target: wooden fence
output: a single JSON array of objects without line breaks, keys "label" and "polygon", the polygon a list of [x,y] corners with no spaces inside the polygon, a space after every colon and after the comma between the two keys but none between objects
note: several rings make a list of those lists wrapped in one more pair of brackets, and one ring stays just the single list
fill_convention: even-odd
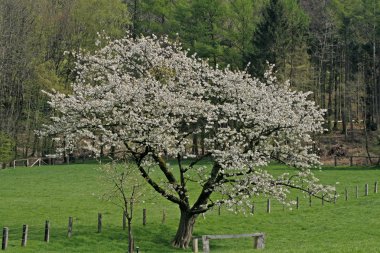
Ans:
[{"label": "wooden fence", "polygon": [[[56,165],[65,164],[67,165],[72,163],[79,164],[83,164],[87,162],[92,162],[96,160],[97,162],[97,159],[87,156],[80,156],[76,157],[72,156],[61,157],[53,155],[46,155],[48,156],[36,158],[38,157],[34,157],[22,159],[18,159],[14,160],[8,164],[5,165],[14,168],[18,166],[27,167],[39,166],[44,165]],[[108,161],[107,158],[102,158]]]},{"label": "wooden fence", "polygon": [[18,159],[12,161],[14,162],[11,163],[14,169],[17,166],[24,166],[29,167],[45,165],[50,165],[61,164],[66,163],[64,164],[69,164],[70,159],[69,158],[63,159],[65,158],[49,157],[43,157],[38,158],[34,158]]},{"label": "wooden fence", "polygon": [[[67,156],[66,158],[53,156],[48,156],[41,158],[30,158],[13,160],[8,166],[15,168],[17,166],[24,166],[29,167],[45,165],[68,164],[73,163],[85,163],[87,161],[92,160],[88,157],[83,156],[76,158]],[[324,165],[333,166],[367,166],[380,165],[380,157],[370,156],[372,157],[366,156],[333,156],[332,159],[322,159]]]},{"label": "wooden fence", "polygon": [[[335,197],[331,200],[327,201],[331,204],[337,204],[337,195],[342,195],[342,200],[347,201],[353,198],[358,198],[361,196],[367,196],[371,193],[378,194],[378,181],[374,181],[373,186],[367,183],[361,186],[357,185],[344,187],[344,191],[335,193]],[[266,200],[254,202],[250,211],[253,216],[259,211],[269,214],[273,211],[273,203],[270,198],[266,199]],[[50,221],[46,220],[44,224],[40,224],[43,229],[43,237],[45,242],[49,244],[51,232],[50,233],[51,226]],[[30,229],[28,224],[22,224],[21,245],[23,247],[27,247],[28,235]],[[8,245],[10,227],[3,227],[2,244],[2,250],[7,250]],[[74,219],[71,215],[68,219],[67,232],[67,238],[72,237],[75,233]],[[98,213],[97,218],[97,233],[102,233],[103,229],[103,217],[102,213]],[[142,225],[146,226],[148,218],[148,213],[146,207],[142,211]],[[318,203],[312,201],[313,197],[309,195],[307,202],[304,206],[312,207]],[[295,199],[295,208],[298,210],[303,208],[303,204],[302,206],[298,195]],[[320,205],[324,206],[327,202],[323,195],[318,197],[319,206]],[[122,229],[126,230],[126,215],[124,212],[121,219],[122,223]],[[161,222],[165,224],[167,215],[165,208],[162,211],[162,218]],[[276,207],[276,211],[280,210],[285,211],[285,206],[281,204],[281,208]],[[222,207],[218,206],[217,212],[220,216],[222,212]],[[205,218],[204,214],[202,218]]]},{"label": "wooden fence", "polygon": [[13,168],[17,167],[15,166],[20,166],[20,165],[28,167],[39,166],[43,165],[43,164],[47,165],[47,163],[41,158],[29,158],[27,159],[23,159],[13,160],[12,165],[13,163]]},{"label": "wooden fence", "polygon": [[366,156],[334,156],[332,160],[326,160],[322,159],[324,165],[343,166],[365,166],[380,165],[380,157],[370,156],[372,157]]}]

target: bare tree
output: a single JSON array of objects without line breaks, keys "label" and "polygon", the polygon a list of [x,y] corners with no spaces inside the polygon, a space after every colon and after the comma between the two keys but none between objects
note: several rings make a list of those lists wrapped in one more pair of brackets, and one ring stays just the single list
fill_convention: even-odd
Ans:
[{"label": "bare tree", "polygon": [[134,212],[135,205],[140,201],[144,194],[145,190],[143,191],[144,185],[139,174],[138,176],[137,169],[132,164],[128,163],[119,163],[113,162],[108,164],[107,164],[100,167],[103,176],[102,177],[110,188],[103,196],[104,199],[109,200],[113,203],[118,206],[122,209],[127,221],[128,233],[128,253],[134,253],[134,239],[132,229],[132,223]]}]

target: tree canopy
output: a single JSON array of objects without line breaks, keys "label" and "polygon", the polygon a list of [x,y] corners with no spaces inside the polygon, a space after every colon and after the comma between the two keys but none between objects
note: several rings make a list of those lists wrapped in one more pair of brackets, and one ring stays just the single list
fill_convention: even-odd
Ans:
[{"label": "tree canopy", "polygon": [[[42,133],[55,135],[65,149],[75,150],[77,143],[85,143],[87,148],[97,154],[103,149],[114,147],[120,152],[128,154],[136,165],[141,175],[152,188],[168,200],[178,205],[181,211],[181,220],[173,244],[177,247],[187,247],[190,241],[194,222],[197,216],[216,205],[236,206],[243,211],[252,204],[252,196],[263,194],[269,195],[284,203],[288,202],[286,198],[289,188],[297,188],[312,194],[330,195],[332,188],[320,185],[309,169],[319,164],[318,158],[313,149],[312,135],[323,132],[323,111],[307,98],[309,93],[292,91],[287,83],[280,83],[274,75],[271,65],[262,80],[253,77],[244,71],[214,68],[206,61],[190,55],[176,42],[172,42],[166,37],[127,37],[111,41],[103,48],[93,53],[79,52],[76,70],[78,75],[73,84],[73,93],[68,95],[58,92],[46,92],[50,99],[49,103],[56,113],[52,124],[46,126]],[[295,175],[284,174],[278,177],[270,175],[264,168],[273,159],[300,169]],[[203,133],[205,137],[205,153],[185,165],[184,160],[191,156],[192,134]],[[196,182],[200,193],[196,196],[189,196],[187,182]],[[212,168],[202,166],[199,161],[211,157]],[[149,169],[153,166],[163,175],[160,179]],[[176,158],[176,166],[169,165],[166,157]]]}]

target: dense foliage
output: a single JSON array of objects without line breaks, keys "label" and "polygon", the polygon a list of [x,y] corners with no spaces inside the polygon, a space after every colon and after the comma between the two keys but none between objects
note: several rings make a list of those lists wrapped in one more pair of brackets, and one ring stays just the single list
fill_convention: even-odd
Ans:
[{"label": "dense foliage", "polygon": [[5,167],[5,164],[11,160],[14,156],[14,152],[15,144],[13,139],[8,135],[2,132],[0,132],[0,168]]},{"label": "dense foliage", "polygon": [[[379,1],[375,0],[300,0],[196,0],[192,1],[182,0],[76,0],[61,1],[39,0],[2,0],[0,6],[0,130],[12,136],[17,145],[16,156],[25,156],[39,155],[53,152],[51,140],[35,138],[34,130],[47,120],[46,116],[52,113],[46,106],[46,98],[39,90],[52,88],[71,93],[70,83],[75,79],[74,63],[76,59],[70,55],[63,56],[65,51],[76,51],[80,48],[92,51],[97,48],[97,32],[105,31],[112,38],[121,38],[127,29],[135,37],[141,34],[169,34],[173,38],[178,34],[183,45],[200,56],[209,58],[212,66],[231,66],[231,69],[244,69],[250,61],[248,70],[258,76],[263,76],[267,60],[276,65],[277,77],[281,80],[289,80],[293,88],[313,91],[315,102],[328,111],[325,117],[327,121],[326,127],[330,130],[342,130],[346,135],[352,126],[346,122],[365,122],[368,130],[376,130],[379,117],[379,51]],[[200,153],[200,144],[193,147],[194,153]],[[194,139],[202,142],[201,135],[194,135]]]}]

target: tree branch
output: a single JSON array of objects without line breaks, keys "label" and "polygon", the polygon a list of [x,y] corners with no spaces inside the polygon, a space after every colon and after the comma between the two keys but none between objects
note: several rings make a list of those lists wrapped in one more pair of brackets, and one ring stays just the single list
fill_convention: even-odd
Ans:
[{"label": "tree branch", "polygon": [[167,166],[165,161],[162,157],[157,155],[153,152],[152,156],[154,160],[158,163],[160,169],[164,174],[166,178],[167,178],[170,183],[178,186],[178,185],[177,181],[172,172],[170,172]]},{"label": "tree branch", "polygon": [[141,165],[142,164],[138,164],[138,167],[141,174],[148,183],[152,186],[154,190],[172,202],[177,204],[181,206],[186,205],[186,203],[180,199],[167,192],[155,182],[152,179]]},{"label": "tree branch", "polygon": [[191,209],[191,213],[195,213],[205,208],[201,208],[201,206],[207,204],[207,202],[212,193],[216,183],[217,183],[223,179],[223,174],[219,173],[222,167],[216,162],[215,162],[211,172],[210,178],[208,180],[204,185],[200,194],[198,198],[194,204]]},{"label": "tree branch", "polygon": [[303,188],[299,186],[297,186],[287,183],[279,182],[274,183],[277,185],[280,185],[285,186],[290,188],[299,190],[305,192],[314,197],[319,199],[323,199],[327,202],[332,202],[329,200],[324,199],[324,194],[322,194],[322,197],[319,196],[315,194],[311,191],[308,189]]}]

